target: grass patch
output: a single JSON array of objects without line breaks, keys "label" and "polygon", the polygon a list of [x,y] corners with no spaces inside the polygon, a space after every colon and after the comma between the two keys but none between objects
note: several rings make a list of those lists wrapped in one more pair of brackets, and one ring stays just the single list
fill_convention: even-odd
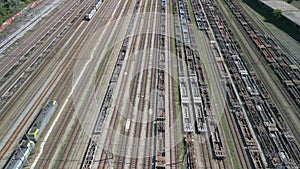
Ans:
[{"label": "grass patch", "polygon": [[237,159],[237,155],[235,151],[234,144],[230,133],[228,128],[229,128],[228,124],[224,121],[226,121],[225,116],[222,116],[221,120],[221,124],[225,135],[227,146],[228,144],[229,150],[229,154],[231,158],[231,160],[233,164],[233,168],[241,168]]},{"label": "grass patch", "polygon": [[189,16],[195,28],[196,27],[197,27],[195,15],[194,17],[194,13],[190,0],[187,0],[188,12],[189,10]]},{"label": "grass patch", "polygon": [[[205,82],[208,84],[209,90],[209,95],[213,101],[214,102],[218,104],[216,105],[221,105],[222,101],[221,101],[217,98],[213,98],[214,94],[215,84],[213,77],[212,71],[209,69],[210,63],[206,56],[204,45],[200,36],[198,32],[197,31],[194,33],[196,42],[199,46],[198,45],[199,53],[200,57],[203,63],[203,74],[205,78]],[[225,120],[224,113],[220,118],[221,124],[223,129],[225,133],[224,140],[228,145],[229,151],[229,155],[233,164],[233,168],[241,168],[241,167],[238,162],[232,138],[229,131],[228,126]],[[188,1],[187,5],[192,14],[190,16],[193,21],[192,22],[195,27],[197,27],[196,22],[192,8],[191,3]],[[215,112],[222,112],[222,106],[213,106]],[[217,115],[220,113],[216,113]]]},{"label": "grass patch", "polygon": [[[60,149],[58,154],[58,158],[56,159],[61,159],[61,157],[62,157],[67,145],[68,144],[64,143],[63,144]],[[52,168],[58,168],[61,161],[62,162],[64,161],[57,160],[55,160],[55,162]]]},{"label": "grass patch", "polygon": [[120,121],[119,123],[121,128],[124,128],[125,126],[125,124],[126,118],[122,117],[121,116]]},{"label": "grass patch", "polygon": [[[176,38],[171,38],[172,57],[173,60],[174,58],[174,64],[172,72],[173,72],[174,77],[173,87],[175,100],[175,104],[176,118],[180,118],[181,119],[181,114],[180,97],[178,79],[178,62],[176,52]],[[183,164],[185,148],[184,146],[183,139],[181,139],[181,141],[177,144],[178,152],[178,159],[179,163],[181,160],[180,167],[183,168],[184,168],[184,162]],[[170,5],[169,6],[171,10],[171,24],[173,29],[171,29],[171,37],[175,37],[175,30],[173,10],[173,1],[170,1]],[[177,130],[177,136],[181,137],[182,133],[182,120],[180,120],[176,132]]]},{"label": "grass patch", "polygon": [[94,78],[96,81],[99,77],[99,76],[101,77],[104,72],[105,69],[107,64],[108,59],[112,51],[112,49],[110,49],[105,55],[103,59],[101,61],[101,63],[100,63],[96,72],[96,74]]},{"label": "grass patch", "polygon": [[[212,93],[214,93],[216,88],[217,88],[215,85],[214,79],[210,78],[213,77],[212,71],[208,71],[207,66],[210,64],[208,60],[205,59],[208,57],[201,57],[202,61],[205,60],[206,60],[203,65],[203,73],[205,77],[205,82],[208,83],[209,88],[210,92],[209,95],[214,102],[216,102],[217,106],[214,106],[215,111],[220,113],[215,113],[218,115],[223,111],[222,108],[222,100],[221,102],[218,96],[218,98],[214,98],[215,95]],[[197,44],[200,45],[199,51],[198,51],[200,56],[202,56],[204,55],[200,53],[205,51],[205,50],[201,42],[201,39],[197,31],[198,31],[198,29],[192,6],[189,0],[188,2],[188,7],[192,14],[192,18],[193,24],[196,29],[194,34]],[[215,63],[211,63],[213,64],[217,64],[217,62]],[[218,67],[218,65],[215,66]]]},{"label": "grass patch", "polygon": [[[54,163],[52,168],[58,168],[61,162],[63,162],[65,161],[61,161],[61,160],[66,148],[67,148],[67,143],[70,139],[72,135],[73,130],[72,132],[73,129],[74,131],[77,124],[75,123],[74,123],[71,128],[71,129],[68,133],[65,139],[66,142],[64,143],[63,144],[60,148],[57,157],[56,155],[55,163]],[[58,146],[56,149],[59,148]]]},{"label": "grass patch", "polygon": [[29,4],[35,1],[36,0],[22,0],[20,1],[0,1],[0,24],[1,24],[11,17],[16,13],[20,11],[24,8]]},{"label": "grass patch", "polygon": [[184,158],[184,154],[185,148],[182,140],[179,144],[178,142],[178,148],[179,156],[179,160],[177,160],[182,162],[182,166],[183,164]]},{"label": "grass patch", "polygon": [[281,17],[277,19],[272,15],[272,11],[271,10],[267,10],[260,5],[259,4],[257,1],[247,0],[238,0],[239,2],[243,2],[245,3],[254,10],[261,15],[266,19],[263,21],[268,22],[274,25],[280,29],[285,32],[299,42],[300,42],[300,32],[298,31],[297,30],[295,26],[291,26],[291,22],[289,21],[283,17]]}]

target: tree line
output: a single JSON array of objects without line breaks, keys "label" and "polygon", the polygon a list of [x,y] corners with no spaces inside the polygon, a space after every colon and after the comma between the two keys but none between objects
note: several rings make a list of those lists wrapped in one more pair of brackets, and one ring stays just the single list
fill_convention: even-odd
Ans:
[{"label": "tree line", "polygon": [[14,14],[18,12],[19,11],[24,8],[30,3],[34,1],[35,0],[0,0],[0,24],[4,22]]}]

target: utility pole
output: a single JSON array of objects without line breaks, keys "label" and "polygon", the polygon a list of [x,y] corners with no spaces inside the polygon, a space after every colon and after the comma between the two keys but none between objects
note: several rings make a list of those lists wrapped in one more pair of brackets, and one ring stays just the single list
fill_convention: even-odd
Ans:
[{"label": "utility pole", "polygon": [[108,169],[111,169],[111,166],[109,154],[108,150],[105,151],[106,155],[106,156],[108,160]]}]

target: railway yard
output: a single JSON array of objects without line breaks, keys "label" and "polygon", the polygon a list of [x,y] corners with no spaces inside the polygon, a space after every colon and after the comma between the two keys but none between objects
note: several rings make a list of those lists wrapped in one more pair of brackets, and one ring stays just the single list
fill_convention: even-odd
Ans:
[{"label": "railway yard", "polygon": [[58,0],[54,1],[42,0],[39,5],[55,4],[55,8],[47,7],[25,24],[14,28],[13,24],[7,28],[11,35],[1,35],[0,62],[0,168],[10,169],[19,168],[79,168],[83,169],[110,168],[144,168],[171,169],[188,168],[192,169],[211,168],[229,169],[236,168],[300,168],[300,56],[295,56],[260,22],[237,0],[78,0],[74,1]]}]

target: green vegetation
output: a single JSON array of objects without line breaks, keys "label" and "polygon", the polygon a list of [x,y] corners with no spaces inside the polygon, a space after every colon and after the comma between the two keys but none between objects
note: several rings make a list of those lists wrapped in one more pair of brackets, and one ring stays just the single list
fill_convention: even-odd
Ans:
[{"label": "green vegetation", "polygon": [[292,3],[294,1],[292,0],[286,0],[287,3]]},{"label": "green vegetation", "polygon": [[275,19],[280,19],[281,17],[282,11],[280,9],[276,9],[272,11],[272,14]]},{"label": "green vegetation", "polygon": [[190,1],[187,1],[188,10],[189,12],[189,16],[195,28],[196,27],[197,29],[196,19],[194,15],[194,11],[192,5]]},{"label": "green vegetation", "polygon": [[61,147],[60,147],[58,155],[56,159],[58,160],[55,160],[55,163],[54,163],[52,168],[58,168],[60,164],[61,161],[59,160],[58,159],[61,159],[63,156],[65,150],[67,146],[67,144],[66,143],[62,143]]},{"label": "green vegetation", "polygon": [[19,11],[24,8],[29,4],[33,2],[35,0],[0,0],[0,23],[2,23],[6,21],[9,18]]},{"label": "green vegetation", "polygon": [[226,141],[228,148],[229,146],[229,151],[228,151],[230,156],[232,160],[233,166],[233,168],[241,168],[238,161],[236,152],[234,147],[236,146],[234,145],[232,137],[230,133],[228,124],[227,124],[224,116],[222,116],[221,121],[221,125],[223,129],[225,136],[226,137],[223,137]]},{"label": "green vegetation", "polygon": [[299,42],[300,42],[300,38],[299,33],[295,27],[296,26],[291,26],[290,22],[286,19],[284,17],[280,17],[279,19],[274,18],[273,13],[268,10],[267,10],[260,5],[255,1],[249,0],[239,0],[237,1],[241,1],[245,3],[254,10],[265,18],[264,22],[268,22],[271,23],[288,34],[292,37]]},{"label": "green vegetation", "polygon": [[124,128],[125,126],[125,122],[128,120],[124,117],[122,117],[121,116],[120,121],[119,123],[121,128]]},{"label": "green vegetation", "polygon": [[[176,45],[176,41],[174,29],[171,29],[171,34],[173,38],[171,38],[171,40],[172,46],[171,44],[172,52],[172,56],[175,62],[172,70],[173,80],[176,81],[173,86],[174,93],[175,97],[175,102],[176,106],[175,107],[176,115],[176,119],[181,119],[181,112],[180,99],[179,88],[178,79],[177,64]],[[178,150],[178,162],[182,162],[180,164],[181,168],[184,168],[183,159],[184,161],[184,152],[185,148],[184,145],[183,140],[177,144]],[[174,20],[173,9],[173,5],[174,5],[172,1],[170,1],[170,7],[169,5],[171,12],[171,27],[174,26]],[[182,133],[182,120],[180,120],[180,122],[177,126],[177,136],[181,137]]]},{"label": "green vegetation", "polygon": [[18,2],[15,0],[1,0],[0,5],[0,15],[1,23],[7,19],[14,13],[17,11],[18,6]]},{"label": "green vegetation", "polygon": [[[234,144],[231,136],[230,133],[228,124],[227,124],[224,116],[226,115],[224,114],[222,114],[222,116],[220,118],[222,128],[224,131],[225,136],[222,138],[225,139],[227,144],[229,148],[228,152],[232,162],[233,168],[240,168],[240,166],[237,159],[237,155],[235,151]],[[196,43],[200,46],[198,46],[200,50],[199,50],[202,61],[203,59],[204,65],[204,74],[205,78],[209,83],[210,84],[209,87],[211,93],[210,95],[211,97],[214,96],[213,91],[214,93],[214,88],[212,84],[214,84],[212,77],[211,71],[208,70],[206,65],[209,61],[208,62],[207,57],[203,57],[203,56],[206,56],[200,53],[205,51],[205,50],[204,46],[203,46],[201,38],[199,34],[199,33],[196,32],[194,35],[196,40]],[[188,0],[188,6],[190,12],[191,10],[190,16],[193,24],[197,29],[196,21],[194,17],[194,13],[193,12],[191,3]],[[216,111],[217,112],[221,112],[223,111],[222,108],[224,106],[220,106],[218,107],[214,107]],[[219,101],[221,100],[216,99],[213,100],[218,103],[217,104],[217,105],[221,105],[224,104]]]},{"label": "green vegetation", "polygon": [[185,154],[184,153],[185,150],[184,145],[182,140],[180,143],[178,143],[177,147],[178,145],[179,158],[178,162],[182,162],[183,165],[184,157]]},{"label": "green vegetation", "polygon": [[111,49],[108,51],[107,52],[104,57],[101,61],[100,65],[99,65],[94,79],[96,80],[99,79],[99,74],[101,78],[103,74],[105,69],[110,55],[111,55],[112,49]]}]

